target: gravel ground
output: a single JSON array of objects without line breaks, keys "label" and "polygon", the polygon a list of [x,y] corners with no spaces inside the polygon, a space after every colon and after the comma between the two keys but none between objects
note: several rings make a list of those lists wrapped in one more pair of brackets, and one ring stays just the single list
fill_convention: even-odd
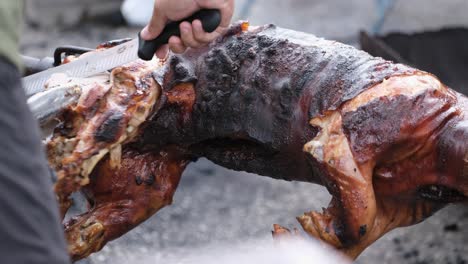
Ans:
[{"label": "gravel ground", "polygon": [[[183,176],[172,206],[165,208],[146,222],[116,241],[110,243],[103,250],[80,263],[102,264],[107,263],[128,263],[137,256],[151,256],[155,261],[171,254],[180,254],[187,250],[212,244],[233,243],[259,237],[268,238],[273,222],[291,227],[298,226],[294,217],[307,211],[320,209],[328,203],[329,196],[322,187],[304,183],[279,181],[246,173],[226,170],[206,160],[202,160],[189,166]],[[331,0],[325,1],[313,0],[294,0],[288,1],[272,0],[239,0],[237,7],[237,18],[248,18],[254,24],[275,23],[281,26],[308,32],[331,39],[335,39],[355,45],[358,31],[362,29],[371,31],[378,18],[376,1],[370,0]],[[423,223],[409,228],[401,228],[387,235],[365,251],[356,263],[468,263],[468,207],[452,206],[443,210]],[[42,0],[39,8],[30,5],[28,15],[35,23],[25,27],[21,47],[22,53],[36,57],[51,56],[55,47],[69,44],[92,47],[105,40],[134,36],[139,29],[123,27],[114,27],[85,23],[76,24],[80,15],[93,10],[93,1],[62,1],[60,5],[54,5],[58,0]],[[468,0],[435,0],[431,1],[417,0],[408,1],[398,0],[388,13],[380,32],[399,31],[410,32],[456,25],[468,25]],[[116,9],[117,0],[106,0],[106,7]],[[246,11],[241,8],[249,1],[252,7]],[[67,16],[60,15],[66,8]]]}]

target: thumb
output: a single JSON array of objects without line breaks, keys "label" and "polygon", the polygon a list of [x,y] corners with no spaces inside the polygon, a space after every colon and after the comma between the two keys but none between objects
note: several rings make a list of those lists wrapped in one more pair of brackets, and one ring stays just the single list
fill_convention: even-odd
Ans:
[{"label": "thumb", "polygon": [[166,16],[165,16],[162,11],[161,13],[159,9],[155,4],[152,17],[149,23],[141,32],[141,37],[145,40],[151,40],[155,38],[161,33],[165,26],[168,20]]}]

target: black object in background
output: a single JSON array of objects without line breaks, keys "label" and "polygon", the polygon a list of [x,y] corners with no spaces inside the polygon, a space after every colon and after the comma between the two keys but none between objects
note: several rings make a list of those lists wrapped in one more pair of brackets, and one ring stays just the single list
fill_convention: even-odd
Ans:
[{"label": "black object in background", "polygon": [[462,28],[452,28],[436,31],[431,31],[412,34],[393,33],[383,36],[371,36],[362,31],[360,38],[361,48],[374,56],[378,56],[390,60],[411,65],[417,68],[434,74],[445,84],[451,88],[468,96],[468,29]]}]

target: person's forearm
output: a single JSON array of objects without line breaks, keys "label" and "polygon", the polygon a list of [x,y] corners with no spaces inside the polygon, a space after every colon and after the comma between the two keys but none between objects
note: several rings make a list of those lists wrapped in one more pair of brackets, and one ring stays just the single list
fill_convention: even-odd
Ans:
[{"label": "person's forearm", "polygon": [[169,40],[169,45],[164,46],[155,53],[160,58],[165,58],[168,48],[177,53],[182,53],[188,48],[199,48],[209,43],[219,36],[229,26],[234,10],[234,0],[156,0],[152,18],[148,25],[142,30],[141,34],[142,38],[148,40],[156,38],[162,31],[167,22],[179,20],[189,16],[197,11],[201,9],[220,9],[222,20],[220,25],[213,33],[208,33],[203,30],[200,20],[196,20],[191,23],[187,22],[181,23],[180,27],[181,37],[172,36]]}]

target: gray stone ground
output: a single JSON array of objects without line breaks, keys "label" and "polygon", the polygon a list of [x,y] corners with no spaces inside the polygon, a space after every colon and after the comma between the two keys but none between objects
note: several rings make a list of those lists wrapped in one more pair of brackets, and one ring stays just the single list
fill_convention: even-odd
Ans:
[{"label": "gray stone ground", "polygon": [[[165,255],[211,244],[242,241],[257,237],[268,238],[273,222],[291,227],[298,226],[294,217],[306,211],[319,209],[327,204],[329,197],[324,188],[304,183],[278,181],[245,173],[226,170],[205,160],[189,165],[183,176],[172,206],[165,208],[143,224],[116,241],[112,242],[101,251],[81,263],[103,264],[108,263],[127,263],[136,256],[153,256],[156,264],[162,262]],[[362,29],[371,30],[378,18],[376,1],[370,0],[294,0],[288,1],[272,0],[237,0],[237,18],[248,18],[254,24],[275,23],[281,26],[308,32],[331,39],[335,39],[355,45],[358,31]],[[356,263],[455,263],[460,264],[468,262],[468,208],[461,206],[453,206],[443,210],[423,223],[412,227],[399,229],[387,235],[365,251]],[[35,25],[25,27],[21,47],[22,53],[32,56],[50,56],[54,48],[60,45],[70,44],[92,47],[105,40],[134,36],[139,29],[122,27],[112,27],[80,22],[80,16],[98,14],[118,7],[118,0],[95,1],[49,0],[31,1],[27,8],[28,19]],[[468,26],[468,0],[414,0],[408,1],[398,0],[387,15],[381,32],[400,31],[411,32],[426,29],[435,29],[445,26]],[[251,7],[247,13],[241,8],[250,1]]]}]

